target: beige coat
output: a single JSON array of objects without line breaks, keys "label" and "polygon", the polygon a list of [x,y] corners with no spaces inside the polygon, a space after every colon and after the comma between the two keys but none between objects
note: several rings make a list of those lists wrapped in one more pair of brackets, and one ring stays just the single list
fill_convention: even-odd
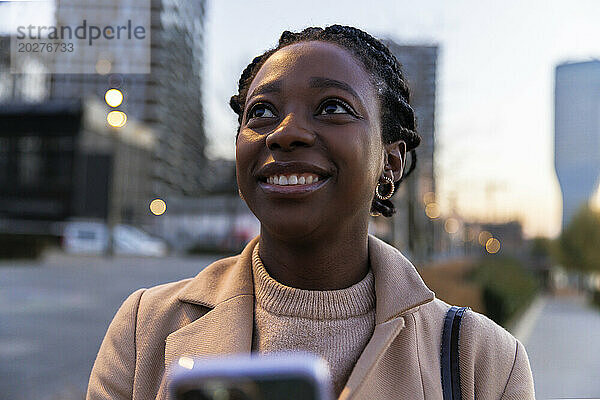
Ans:
[{"label": "beige coat", "polygon": [[[232,353],[249,353],[252,345],[254,299],[251,266],[251,255],[256,238],[239,255],[216,261],[193,278],[136,291],[123,303],[109,327],[100,349],[90,377],[87,399],[130,399],[143,400],[168,398],[165,368],[182,356],[204,356]],[[373,335],[357,362],[339,399],[442,399],[440,364],[440,346],[443,321],[448,305],[434,297],[410,262],[398,250],[369,235],[369,257],[375,280],[376,304],[376,323]],[[464,400],[509,399],[534,399],[533,380],[524,346],[502,328],[481,314],[467,312],[463,318],[459,343],[462,394]]]}]

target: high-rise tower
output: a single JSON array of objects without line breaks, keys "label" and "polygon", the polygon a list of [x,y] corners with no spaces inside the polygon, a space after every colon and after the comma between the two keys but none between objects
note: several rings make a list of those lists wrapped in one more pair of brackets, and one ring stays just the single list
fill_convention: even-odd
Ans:
[{"label": "high-rise tower", "polygon": [[589,201],[599,184],[600,172],[600,60],[561,64],[556,67],[555,82],[555,168],[560,185],[563,199],[563,210],[562,225],[563,229],[567,226],[573,216],[582,205]]},{"label": "high-rise tower", "polygon": [[[119,16],[120,20],[128,20],[123,15],[135,17],[136,10],[150,12],[150,73],[114,73],[108,68],[105,72],[94,74],[54,74],[52,78],[51,99],[69,99],[91,97],[103,99],[105,92],[112,87],[124,92],[124,100],[119,109],[150,127],[157,137],[153,160],[147,167],[152,177],[153,196],[164,197],[199,194],[202,190],[207,160],[204,153],[206,142],[203,125],[202,90],[203,40],[206,0],[105,0],[99,2],[68,0],[57,0],[56,19],[58,25],[80,25],[83,21],[103,20],[112,16]],[[124,47],[116,60],[103,60],[102,51],[90,51],[78,57],[77,63],[89,65],[93,71],[103,62],[121,63],[129,66],[147,62],[133,49]]]},{"label": "high-rise tower", "polygon": [[426,217],[423,208],[423,200],[426,193],[435,192],[434,162],[435,134],[436,71],[438,50],[438,46],[408,45],[401,45],[392,41],[384,41],[391,51],[402,65],[402,70],[407,79],[411,94],[411,104],[415,112],[417,120],[417,130],[422,140],[417,150],[418,158],[417,168],[407,180],[402,183],[398,198],[401,204],[397,204],[398,214],[395,218],[395,228],[394,241],[405,250],[409,250],[416,259],[425,259],[433,253],[434,237],[433,223]]}]

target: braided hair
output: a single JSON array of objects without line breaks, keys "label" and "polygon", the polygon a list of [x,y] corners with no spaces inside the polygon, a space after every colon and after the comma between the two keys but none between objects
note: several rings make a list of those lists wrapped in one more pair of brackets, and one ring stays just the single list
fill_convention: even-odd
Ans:
[{"label": "braided hair", "polygon": [[[395,184],[395,187],[415,169],[417,160],[415,148],[419,145],[421,139],[416,130],[415,112],[409,104],[410,98],[410,92],[400,65],[397,59],[383,43],[362,30],[349,26],[334,25],[324,28],[312,27],[307,28],[300,32],[283,31],[277,46],[256,57],[252,61],[244,70],[239,80],[238,87],[238,94],[231,97],[230,106],[238,116],[238,136],[241,128],[243,112],[250,84],[266,60],[279,49],[298,42],[317,41],[322,41],[336,44],[351,52],[355,57],[363,63],[366,71],[370,71],[372,81],[380,101],[382,134],[382,141],[387,144],[402,140],[406,143],[407,149],[411,156],[411,165]],[[380,200],[374,197],[371,208],[372,211],[390,218],[395,212],[395,205],[389,200]]]}]

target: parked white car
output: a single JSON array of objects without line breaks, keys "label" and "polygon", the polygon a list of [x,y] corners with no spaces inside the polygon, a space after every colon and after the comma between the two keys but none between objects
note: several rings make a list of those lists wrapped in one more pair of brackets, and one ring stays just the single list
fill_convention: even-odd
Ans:
[{"label": "parked white car", "polygon": [[166,243],[162,240],[152,236],[142,230],[132,226],[120,224],[114,227],[113,234],[114,250],[115,254],[130,255],[138,255],[162,257],[166,255],[168,251]]},{"label": "parked white car", "polygon": [[63,239],[62,244],[65,251],[69,253],[82,254],[101,254],[106,252],[109,244],[109,235],[107,227],[104,223],[96,222],[70,222],[65,225],[63,232]]},{"label": "parked white car", "polygon": [[[67,223],[63,231],[63,248],[67,253],[78,254],[103,254],[108,251],[109,241],[109,230],[105,223],[99,222],[87,222],[80,221]],[[164,256],[168,253],[168,248],[165,242],[158,238],[152,236],[140,229],[129,225],[120,224],[113,227],[113,248],[114,254],[123,255],[155,256],[159,257]]]}]

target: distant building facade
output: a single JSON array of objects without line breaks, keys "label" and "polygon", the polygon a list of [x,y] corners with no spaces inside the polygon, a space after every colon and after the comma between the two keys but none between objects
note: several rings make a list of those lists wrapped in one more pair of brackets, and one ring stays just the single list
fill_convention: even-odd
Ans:
[{"label": "distant building facade", "polygon": [[140,224],[145,222],[149,213],[148,205],[153,196],[153,175],[151,171],[156,145],[156,137],[151,128],[131,115],[126,125],[118,129],[108,126],[106,118],[107,108],[101,96],[86,96],[82,94],[57,98],[52,96],[52,74],[43,60],[30,57],[17,68],[24,73],[11,73],[10,57],[11,35],[0,37],[0,234],[59,235],[61,229],[55,228],[68,219],[81,218]]},{"label": "distant building facade", "polygon": [[563,199],[562,229],[566,227],[576,212],[584,203],[588,202],[598,187],[600,175],[600,60],[593,61],[561,64],[556,67],[555,76],[555,168],[560,185]]},{"label": "distant building facade", "polygon": [[84,103],[74,100],[37,103],[13,103],[0,105],[0,203],[0,234],[61,235],[60,226],[66,221],[79,218],[114,222],[139,223],[144,221],[151,192],[151,177],[145,167],[151,159],[156,138],[148,127],[132,119],[123,127],[118,129],[107,126],[102,103],[92,101]]},{"label": "distant building facade", "polygon": [[[151,163],[148,167],[152,170],[154,197],[164,197],[200,194],[203,190],[203,178],[207,161],[205,154],[206,138],[203,127],[202,91],[203,40],[206,0],[189,1],[179,0],[153,0],[103,1],[101,6],[95,3],[70,0],[59,0],[56,7],[56,20],[59,25],[76,25],[81,23],[82,15],[92,20],[94,12],[110,15],[118,15],[123,12],[132,13],[132,8],[150,5],[150,33],[151,47],[150,74],[118,74],[110,72],[110,68],[97,74],[53,74],[51,85],[51,100],[59,100],[92,97],[103,99],[105,92],[112,87],[124,92],[124,100],[119,109],[150,127],[157,137],[157,141]],[[100,52],[89,52],[76,61],[89,64],[93,68],[104,61]],[[119,56],[127,59],[127,63],[136,63],[137,54],[125,50]]]},{"label": "distant building facade", "polygon": [[[435,113],[438,46],[402,45],[387,39],[386,44],[402,65],[402,69],[407,79],[411,93],[411,104],[415,111],[417,120],[417,130],[422,139],[417,151],[418,160],[417,167],[406,181],[401,184],[398,194],[395,198],[397,213],[393,218],[393,241],[395,245],[404,251],[410,252],[414,259],[421,260],[429,258],[434,251],[435,234],[434,225],[424,213],[424,196],[428,193],[435,193],[434,157],[435,149]],[[407,168],[410,163],[410,156],[407,156]]]},{"label": "distant building facade", "polygon": [[511,221],[504,223],[487,223],[481,224],[481,230],[489,232],[492,236],[500,241],[500,252],[503,254],[508,254],[521,257],[528,255],[525,249],[526,244],[524,239],[522,226],[519,221]]},{"label": "distant building facade", "polygon": [[30,63],[19,68],[26,73],[16,74],[10,72],[10,56],[11,36],[7,35],[0,35],[0,107],[2,103],[18,102],[29,103],[43,101],[49,97],[50,91],[50,80],[44,65],[32,58]]}]

